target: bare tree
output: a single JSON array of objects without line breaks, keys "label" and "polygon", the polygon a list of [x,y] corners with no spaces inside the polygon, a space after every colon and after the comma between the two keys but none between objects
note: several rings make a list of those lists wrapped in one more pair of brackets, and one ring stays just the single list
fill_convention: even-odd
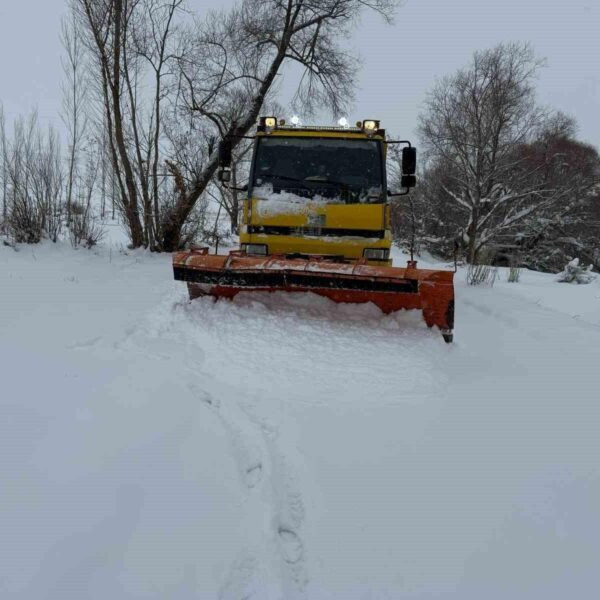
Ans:
[{"label": "bare tree", "polygon": [[6,225],[15,242],[38,243],[45,235],[56,242],[62,225],[61,205],[63,190],[63,172],[61,166],[61,150],[57,132],[51,126],[45,134],[40,131],[36,111],[26,119],[20,117],[14,124],[11,139],[3,126],[0,132],[2,138],[0,142],[4,158],[7,197],[8,201]]},{"label": "bare tree", "polygon": [[[97,75],[97,84],[100,89],[104,115],[106,123],[113,169],[119,192],[120,205],[128,226],[131,241],[134,248],[144,244],[143,230],[139,214],[139,193],[133,161],[128,150],[128,139],[126,129],[126,121],[127,89],[123,89],[124,69],[123,59],[125,40],[124,31],[128,17],[131,15],[131,3],[127,0],[74,0],[73,7],[83,31],[86,44],[92,55]],[[133,7],[138,3],[134,1]]]},{"label": "bare tree", "polygon": [[447,183],[442,184],[446,199],[462,216],[461,231],[469,262],[473,262],[479,250],[500,234],[551,202],[556,197],[553,189],[540,185],[525,166],[524,157],[519,155],[518,149],[531,141],[539,128],[544,115],[535,104],[533,80],[541,64],[528,44],[500,44],[492,49],[475,53],[471,65],[438,83],[427,98],[425,111],[420,120],[420,133],[431,161],[444,166]]},{"label": "bare tree", "polygon": [[169,89],[165,82],[173,62],[175,18],[184,0],[73,0],[73,9],[85,34],[86,43],[94,59],[99,95],[102,100],[103,112],[102,120],[113,165],[113,173],[119,192],[119,203],[129,228],[133,247],[143,245],[157,250],[160,236],[160,187],[163,176],[159,171],[163,149],[161,149],[163,105]]},{"label": "bare tree", "polygon": [[5,145],[6,141],[5,124],[5,119],[3,107],[0,103],[0,153],[2,157],[2,169],[0,173],[0,177],[2,184],[2,227],[6,224],[8,213],[8,174],[6,150]]},{"label": "bare tree", "polygon": [[161,225],[159,201],[159,188],[160,184],[159,169],[161,152],[160,143],[162,133],[162,103],[168,93],[164,82],[165,74],[174,57],[176,40],[174,21],[176,14],[180,10],[183,0],[171,0],[165,3],[161,0],[149,0],[147,10],[147,17],[143,34],[139,36],[136,45],[136,52],[145,59],[151,69],[153,84],[152,126],[149,132],[150,143],[148,148],[151,189],[148,200],[152,199],[147,209],[150,213],[148,221],[151,225],[151,235],[154,247],[161,234]]},{"label": "bare tree", "polygon": [[16,242],[35,243],[39,242],[43,236],[42,218],[39,207],[32,193],[32,172],[35,160],[35,138],[37,131],[37,114],[32,114],[27,121],[20,117],[14,124],[12,139],[9,138],[5,128],[3,132],[3,152],[6,158],[7,175],[9,182],[11,201],[8,216],[8,224],[9,230]]},{"label": "bare tree", "polygon": [[98,220],[94,212],[93,197],[97,182],[98,172],[102,169],[98,161],[98,156],[103,150],[92,145],[86,151],[86,158],[82,173],[78,176],[75,196],[72,207],[72,221],[69,230],[69,235],[72,246],[77,247],[82,244],[89,249],[98,243],[104,235],[104,230],[102,225]]},{"label": "bare tree", "polygon": [[68,140],[68,170],[66,190],[66,210],[67,222],[71,222],[71,208],[73,197],[73,187],[77,172],[80,147],[88,129],[88,116],[86,111],[88,98],[85,50],[81,36],[81,32],[74,14],[72,13],[67,17],[62,18],[60,37],[64,52],[61,62],[65,78],[61,85],[63,98],[61,116],[66,128]]}]

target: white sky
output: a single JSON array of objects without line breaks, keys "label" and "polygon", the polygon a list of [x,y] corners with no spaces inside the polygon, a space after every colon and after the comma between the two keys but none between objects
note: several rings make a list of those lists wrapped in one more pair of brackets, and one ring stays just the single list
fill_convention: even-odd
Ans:
[{"label": "white sky", "polygon": [[[374,14],[365,18],[353,41],[363,61],[354,110],[348,115],[350,122],[364,118],[379,118],[390,133],[405,137],[414,136],[416,121],[424,96],[436,78],[452,72],[467,63],[474,50],[492,46],[502,41],[531,41],[539,57],[547,57],[548,65],[540,75],[538,89],[539,102],[574,115],[579,120],[579,137],[600,147],[600,0],[437,0],[405,0],[392,27],[385,26]],[[60,63],[59,22],[66,9],[64,0],[0,0],[0,99],[9,120],[37,105],[42,121],[50,121],[59,126],[60,88],[61,72]],[[215,0],[191,0],[191,4],[199,11],[218,4]],[[230,0],[223,0],[218,5],[230,4]]]}]

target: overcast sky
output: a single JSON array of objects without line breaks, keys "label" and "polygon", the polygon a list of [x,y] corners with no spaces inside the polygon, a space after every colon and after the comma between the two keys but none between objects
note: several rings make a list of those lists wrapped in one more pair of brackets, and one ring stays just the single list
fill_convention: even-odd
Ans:
[{"label": "overcast sky", "polygon": [[[474,50],[493,46],[502,41],[531,41],[538,56],[547,58],[548,65],[539,75],[538,96],[541,103],[574,115],[579,122],[579,137],[600,147],[600,0],[405,0],[393,26],[385,26],[376,15],[366,16],[352,41],[363,61],[354,109],[348,116],[350,121],[366,118],[379,118],[390,133],[406,137],[413,136],[417,117],[425,94],[437,78],[451,73],[468,62]],[[60,63],[59,22],[66,9],[64,0],[0,0],[0,99],[9,120],[37,105],[41,120],[61,125],[57,114],[60,104]],[[228,0],[191,0],[190,4],[200,12],[208,7],[229,4]]]}]

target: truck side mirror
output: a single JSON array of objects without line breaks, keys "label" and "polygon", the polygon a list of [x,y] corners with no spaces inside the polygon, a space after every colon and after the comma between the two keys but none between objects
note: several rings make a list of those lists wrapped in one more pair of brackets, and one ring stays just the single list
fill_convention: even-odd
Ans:
[{"label": "truck side mirror", "polygon": [[227,137],[219,142],[218,149],[218,160],[220,168],[229,168],[231,164],[232,160],[232,142],[230,137]]},{"label": "truck side mirror", "polygon": [[[402,148],[402,172],[403,176],[414,176],[416,169],[416,148],[411,146]],[[414,187],[414,183],[412,186],[403,184],[407,187]]]}]

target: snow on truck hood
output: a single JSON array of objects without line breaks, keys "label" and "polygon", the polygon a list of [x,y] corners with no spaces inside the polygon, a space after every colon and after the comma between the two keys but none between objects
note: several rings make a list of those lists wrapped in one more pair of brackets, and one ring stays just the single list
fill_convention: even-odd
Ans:
[{"label": "snow on truck hood", "polygon": [[[342,205],[346,203],[340,198],[326,198],[318,194],[309,199],[298,195],[289,191],[274,192],[273,188],[271,184],[267,184],[253,189],[252,199],[260,201],[255,203],[255,208],[259,216],[271,216],[283,214],[309,214],[313,212],[315,208],[330,205]],[[381,190],[371,189],[368,194],[364,196],[364,200],[359,204],[367,204],[368,198],[373,194],[381,194]]]}]

